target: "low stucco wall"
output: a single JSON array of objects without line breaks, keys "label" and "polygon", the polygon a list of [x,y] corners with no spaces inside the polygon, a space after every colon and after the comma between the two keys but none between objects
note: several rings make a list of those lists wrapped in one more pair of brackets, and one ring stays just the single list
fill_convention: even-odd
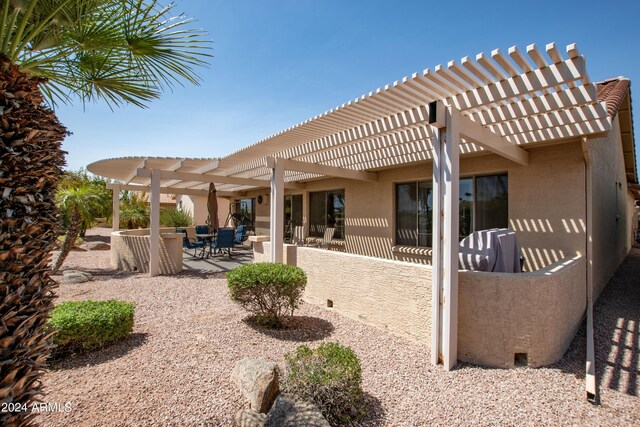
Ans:
[{"label": "low stucco wall", "polygon": [[459,275],[459,294],[458,359],[482,365],[513,368],[515,353],[527,354],[528,365],[535,367],[551,364],[561,358],[571,342],[580,324],[586,309],[586,295],[585,262],[583,256],[562,260],[536,272],[516,274],[461,271]]},{"label": "low stucco wall", "polygon": [[[111,233],[111,267],[125,271],[133,271],[148,272],[150,246],[149,233],[149,229],[138,229],[134,230],[126,230],[116,231]],[[160,245],[160,273],[166,275],[178,273],[182,271],[182,233],[175,233],[175,227],[164,227],[159,229],[161,234]]]},{"label": "low stucco wall", "polygon": [[[303,300],[313,304],[326,307],[328,299],[332,301],[334,310],[346,316],[422,343],[428,342],[431,331],[431,267],[423,265],[313,248],[286,245],[285,262],[302,268],[307,275],[308,281]],[[254,262],[263,262],[269,259],[270,242],[254,243]]]},{"label": "low stucco wall", "polygon": [[[581,256],[562,260],[536,272],[515,274],[459,271],[458,359],[482,365],[506,368],[513,367],[515,353],[526,353],[529,366],[544,366],[559,360],[567,349],[579,326],[586,308],[585,262]],[[429,346],[431,338],[431,310],[432,266],[303,247],[285,245],[285,262],[302,268],[307,273],[308,283],[304,295],[306,301],[326,308],[328,299],[333,302],[333,309],[341,314]],[[254,243],[254,262],[268,262],[270,243]]]}]

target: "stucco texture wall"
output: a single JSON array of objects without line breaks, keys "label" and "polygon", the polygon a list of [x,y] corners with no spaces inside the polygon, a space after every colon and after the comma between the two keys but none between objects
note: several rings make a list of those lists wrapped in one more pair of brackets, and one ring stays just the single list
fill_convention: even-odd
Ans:
[{"label": "stucco texture wall", "polygon": [[536,272],[515,274],[460,271],[459,276],[459,292],[458,359],[482,365],[509,368],[515,366],[515,353],[523,353],[527,355],[528,366],[535,367],[548,365],[560,359],[570,344],[581,322],[586,306],[585,262],[583,257],[575,257],[559,261]]},{"label": "stucco texture wall", "polygon": [[[415,264],[319,249],[287,245],[285,262],[299,267],[307,273],[308,282],[304,294],[304,300],[315,305],[327,307],[327,300],[333,301],[333,309],[343,315],[425,344],[430,343],[431,325],[431,266]],[[254,243],[254,262],[268,262],[270,243]]]},{"label": "stucco texture wall", "polygon": [[[116,269],[126,271],[131,271],[148,272],[150,246],[149,233],[149,229],[140,229],[136,230],[128,230],[116,231],[111,233],[111,245],[110,254],[111,266]],[[164,275],[175,274],[182,271],[182,251],[183,233],[175,233],[175,228],[169,227],[163,227],[159,229],[161,234],[160,245],[160,273]]]},{"label": "stucco texture wall", "polygon": [[[585,170],[580,141],[572,142],[530,149],[530,161],[528,166],[521,166],[496,155],[482,155],[462,158],[460,166],[460,177],[508,172],[509,180],[509,225],[516,232],[526,258],[526,270],[532,271],[546,267],[563,258],[585,253]],[[417,263],[430,263],[430,249],[395,246],[395,183],[432,179],[432,163],[422,163],[378,172],[379,178],[377,182],[367,182],[332,178],[307,183],[304,191],[287,190],[287,194],[304,194],[304,226],[308,228],[308,192],[336,189],[344,189],[346,218],[345,230],[346,238],[343,245],[335,245],[337,249],[356,254]],[[257,205],[257,218],[256,235],[269,235],[269,205],[268,188],[247,193],[247,197],[255,197],[261,193],[265,200],[262,205]]]},{"label": "stucco texture wall", "polygon": [[593,207],[593,254],[594,300],[598,297],[619,265],[624,259],[631,248],[632,242],[633,217],[631,208],[632,198],[627,187],[627,183],[618,118],[613,120],[613,130],[608,133],[606,137],[587,141],[592,165]]},{"label": "stucco texture wall", "polygon": [[[583,256],[561,260],[536,272],[515,274],[461,271],[459,275],[458,359],[482,365],[505,368],[513,367],[516,353],[526,353],[529,366],[544,366],[559,360],[567,349],[579,326],[586,306],[585,263]],[[333,303],[333,309],[341,314],[429,346],[431,338],[432,300],[432,266],[362,256],[319,249],[286,245],[284,262],[302,268],[309,277],[303,300],[326,308],[328,299]],[[269,257],[270,242],[254,243],[254,262],[267,262]]]}]

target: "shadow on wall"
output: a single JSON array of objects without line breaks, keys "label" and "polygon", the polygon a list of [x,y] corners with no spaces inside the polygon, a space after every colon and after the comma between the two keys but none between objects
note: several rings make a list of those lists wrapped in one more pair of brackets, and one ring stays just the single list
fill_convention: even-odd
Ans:
[{"label": "shadow on wall", "polygon": [[[116,259],[117,269],[127,271],[137,271],[147,273],[149,264],[150,252],[150,240],[148,236],[138,236],[120,235],[124,247],[117,248],[121,251],[126,250],[127,254],[122,253]],[[162,274],[172,274],[180,270],[177,264],[169,254],[162,238],[160,241],[160,266]]]},{"label": "shadow on wall", "polygon": [[516,232],[525,260],[525,271],[537,271],[568,257],[572,257],[583,253],[586,226],[583,218],[567,218],[551,221],[546,218],[517,218],[509,220],[510,228]]}]

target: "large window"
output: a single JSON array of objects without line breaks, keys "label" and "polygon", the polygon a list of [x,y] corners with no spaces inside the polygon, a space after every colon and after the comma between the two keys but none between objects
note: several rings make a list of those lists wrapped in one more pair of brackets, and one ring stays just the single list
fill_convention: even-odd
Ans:
[{"label": "large window", "polygon": [[[500,175],[482,176],[459,179],[459,239],[465,238],[473,231],[494,228],[503,228],[508,226],[508,178],[506,174]],[[418,181],[420,182],[401,183],[396,185],[396,245],[432,247],[432,218],[433,214],[432,185],[430,181]]]},{"label": "large window", "polygon": [[322,237],[326,228],[331,227],[336,228],[334,238],[339,239],[344,239],[344,223],[345,213],[344,190],[336,190],[332,191],[313,192],[309,194],[309,236]]}]

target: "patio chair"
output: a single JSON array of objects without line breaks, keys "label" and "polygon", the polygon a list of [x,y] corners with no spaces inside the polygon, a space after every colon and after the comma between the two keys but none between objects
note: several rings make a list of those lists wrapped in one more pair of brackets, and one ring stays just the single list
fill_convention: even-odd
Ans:
[{"label": "patio chair", "polygon": [[[210,233],[209,228],[207,225],[196,225],[195,228],[195,234],[208,234]],[[204,240],[200,238],[197,239],[204,242]]]},{"label": "patio chair", "polygon": [[327,249],[329,249],[336,229],[331,227],[327,227],[325,230],[322,241],[308,244],[310,246],[322,248]]},{"label": "patio chair", "polygon": [[241,244],[247,239],[246,232],[246,226],[241,224],[242,225],[238,225],[235,231],[234,241],[234,245],[237,244]]},{"label": "patio chair", "polygon": [[183,248],[187,249],[188,250],[193,249],[194,251],[194,255],[192,256],[196,257],[197,255],[197,251],[198,249],[202,249],[202,251],[201,255],[205,254],[204,253],[205,247],[205,242],[203,241],[192,241],[187,237],[186,230],[184,230],[183,244]]},{"label": "patio chair", "polygon": [[293,234],[291,242],[294,245],[298,246],[302,246],[305,244],[304,231],[304,227],[302,226],[295,226],[293,230]]},{"label": "patio chair", "polygon": [[216,239],[211,242],[211,249],[222,253],[226,252],[231,258],[231,251],[234,245],[234,241],[235,237],[233,228],[219,228],[217,234]]}]

